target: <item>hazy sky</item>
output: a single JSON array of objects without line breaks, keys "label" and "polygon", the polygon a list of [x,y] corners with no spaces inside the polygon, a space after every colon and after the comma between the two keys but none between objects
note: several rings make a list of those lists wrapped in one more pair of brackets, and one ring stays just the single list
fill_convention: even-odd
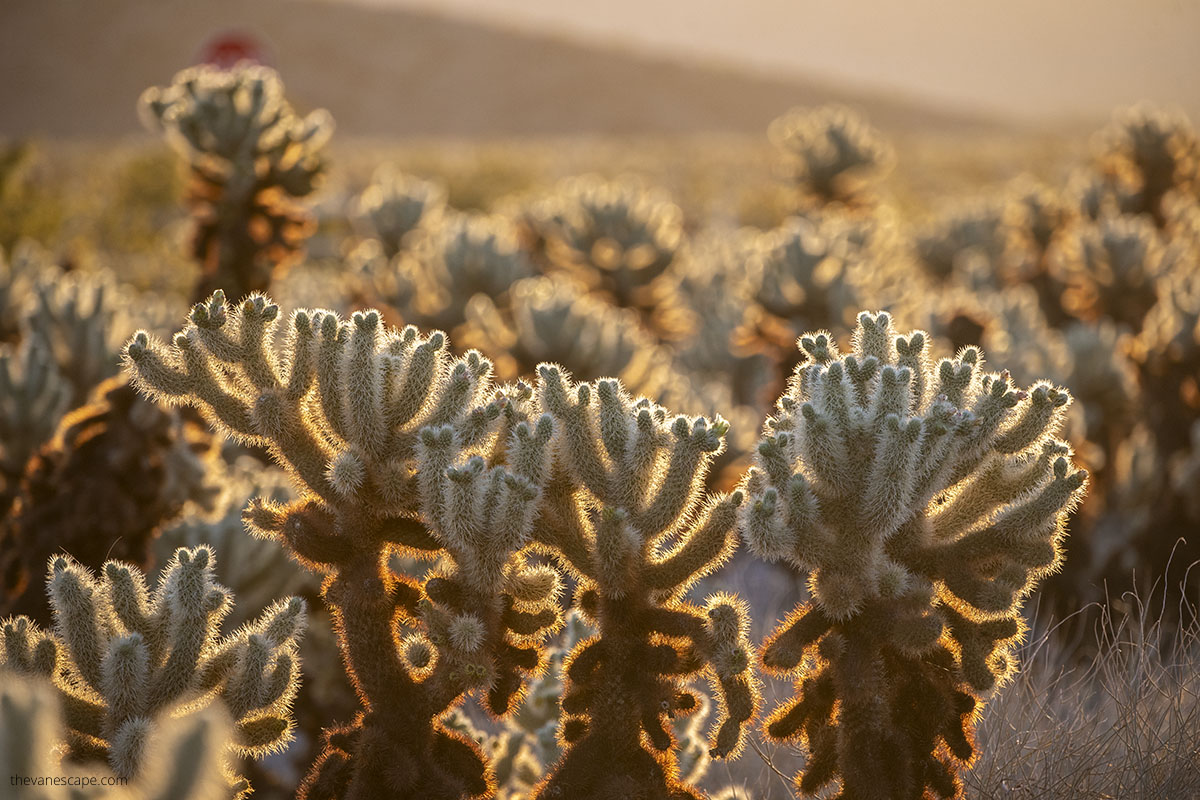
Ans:
[{"label": "hazy sky", "polygon": [[589,40],[670,53],[693,54],[768,70],[781,70],[869,87],[887,88],[956,106],[1040,118],[1093,116],[1141,99],[1182,105],[1194,118],[1200,117],[1200,0],[820,0],[486,0],[354,0],[365,3],[426,8],[527,29],[564,31]]}]

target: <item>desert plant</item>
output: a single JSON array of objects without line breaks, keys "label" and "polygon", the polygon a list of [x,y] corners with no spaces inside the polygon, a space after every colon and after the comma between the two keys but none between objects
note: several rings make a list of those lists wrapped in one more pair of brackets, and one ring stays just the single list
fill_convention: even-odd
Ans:
[{"label": "desert plant", "polygon": [[540,403],[555,417],[563,472],[547,487],[543,515],[534,537],[578,579],[578,605],[598,634],[581,643],[568,655],[560,731],[565,753],[536,791],[537,798],[696,798],[698,791],[680,781],[675,739],[665,720],[697,710],[699,703],[685,685],[689,677],[707,675],[720,701],[721,713],[710,752],[716,757],[732,757],[741,749],[746,723],[755,714],[758,693],[748,635],[748,609],[737,596],[721,593],[709,597],[702,608],[683,599],[688,587],[727,559],[736,545],[735,520],[741,492],[705,499],[700,492],[709,460],[722,448],[727,422],[668,416],[667,410],[644,399],[632,400],[614,379],[573,385],[559,367],[544,365],[539,370]]},{"label": "desert plant", "polygon": [[799,192],[803,204],[820,206],[835,203],[851,207],[871,201],[869,186],[890,171],[894,157],[892,149],[862,115],[847,107],[831,105],[817,108],[797,108],[774,120],[768,128],[768,138],[782,153],[788,173]]},{"label": "desert plant", "polygon": [[0,346],[0,499],[0,514],[6,514],[17,494],[21,476],[32,453],[51,437],[61,417],[70,406],[71,388],[58,370],[49,347],[41,338],[28,337],[15,349],[10,345]]},{"label": "desert plant", "polygon": [[228,718],[212,706],[177,720],[161,714],[152,723],[156,736],[146,744],[146,753],[138,775],[132,782],[104,768],[60,762],[57,751],[65,736],[62,705],[47,679],[7,673],[0,687],[0,768],[7,777],[8,796],[22,800],[77,800],[82,797],[98,800],[228,800],[230,793],[222,774],[222,750],[233,734]]},{"label": "desert plant", "polygon": [[587,286],[618,306],[634,308],[649,318],[661,302],[652,285],[671,265],[684,238],[682,211],[662,192],[648,190],[638,181],[628,177],[612,181],[589,175],[568,179],[559,185],[557,193],[536,206],[530,214],[546,243],[546,252],[552,264],[568,270]]},{"label": "desert plant", "polygon": [[147,125],[165,133],[170,143],[187,161],[192,179],[188,194],[195,228],[191,251],[204,270],[193,299],[204,298],[218,286],[225,286],[238,297],[267,288],[274,274],[299,256],[304,239],[313,232],[311,219],[299,199],[313,193],[324,173],[323,147],[332,132],[332,119],[323,109],[300,118],[285,99],[279,75],[269,68],[242,64],[228,71],[202,65],[179,72],[169,87],[152,87],[143,94],[139,104]]},{"label": "desert plant", "polygon": [[931,276],[940,281],[948,281],[963,268],[964,260],[973,254],[981,256],[987,265],[985,270],[990,276],[1001,262],[1008,234],[1005,224],[1005,204],[999,199],[978,199],[969,203],[956,205],[922,226],[914,235],[914,248],[919,262]]},{"label": "desert plant", "polygon": [[1127,196],[1126,210],[1149,215],[1160,228],[1165,223],[1164,199],[1171,191],[1183,191],[1195,196],[1200,193],[1200,138],[1185,114],[1178,110],[1161,109],[1144,104],[1117,111],[1108,127],[1098,135],[1098,174],[1103,182],[1116,187]]},{"label": "desert plant", "polygon": [[517,282],[511,290],[503,309],[488,297],[477,295],[467,304],[465,311],[469,324],[464,332],[468,343],[488,351],[510,376],[528,374],[540,363],[550,361],[561,364],[587,378],[617,376],[635,392],[657,398],[672,385],[674,376],[668,354],[641,325],[635,312],[613,306],[587,293],[583,285],[567,280],[539,277]]},{"label": "desert plant", "polygon": [[371,183],[356,200],[356,209],[370,224],[374,238],[379,241],[385,258],[392,259],[406,248],[407,236],[422,225],[434,224],[444,211],[446,202],[446,190],[439,184],[408,175],[391,165],[383,165],[375,171]]},{"label": "desert plant", "polygon": [[[1012,684],[991,704],[978,729],[980,757],[965,778],[969,796],[1034,800],[1047,797],[1135,797],[1150,800],[1169,800],[1200,795],[1200,637],[1194,589],[1168,590],[1160,576],[1149,592],[1127,592],[1099,607],[1096,625],[1083,642],[1065,642],[1045,620],[1035,621],[1035,634],[1022,649],[1023,668]],[[1164,610],[1182,605],[1181,626],[1164,619]],[[1087,656],[1080,660],[1080,643]]]},{"label": "desert plant", "polygon": [[[0,673],[33,674],[52,680],[65,712],[66,740],[72,760],[103,762],[122,778],[137,778],[156,732],[155,721],[164,713],[195,712],[200,697],[223,706],[236,725],[230,746],[240,753],[261,757],[282,747],[290,739],[289,705],[298,685],[298,663],[293,653],[305,620],[305,604],[296,598],[275,603],[260,618],[221,638],[219,625],[233,603],[228,591],[212,580],[213,555],[209,548],[179,549],[152,590],[139,569],[119,561],[106,562],[99,578],[66,555],[51,560],[47,585],[54,616],[54,632],[42,632],[25,616],[4,620]],[[244,780],[229,772],[225,781],[235,797],[247,794],[250,788]]]},{"label": "desert plant", "polygon": [[123,376],[115,376],[97,386],[88,402],[63,417],[49,442],[41,446],[23,468],[9,514],[0,519],[0,584],[4,589],[0,613],[22,613],[41,620],[47,608],[36,578],[51,555],[65,548],[87,567],[96,568],[112,556],[146,567],[153,538],[190,504],[208,508],[220,492],[209,473],[215,455],[212,438],[201,426],[140,396]]},{"label": "desert plant", "polygon": [[959,796],[959,770],[976,756],[971,734],[982,703],[1010,677],[1015,667],[1011,649],[1024,630],[1018,606],[1035,583],[1058,566],[1064,515],[1081,497],[1087,473],[1071,469],[1069,446],[1053,438],[1070,396],[1046,382],[1018,392],[1005,374],[983,373],[981,353],[973,347],[931,366],[924,332],[896,335],[889,313],[860,313],[851,354],[841,355],[828,332],[810,334],[799,341],[807,357],[766,425],[755,468],[748,474],[741,521],[748,546],[761,557],[784,561],[808,575],[812,601],[796,609],[765,641],[761,662],[770,673],[796,676],[795,696],[775,709],[764,726],[770,739],[803,741],[810,757],[795,782],[806,797],[839,779],[843,798]]},{"label": "desert plant", "polygon": [[[198,406],[214,423],[244,442],[267,448],[304,488],[304,496],[285,506],[259,500],[246,510],[247,521],[257,532],[280,538],[301,560],[326,573],[323,595],[333,615],[343,657],[364,709],[351,724],[327,730],[326,748],[301,787],[302,798],[369,797],[455,798],[488,794],[494,781],[477,745],[438,721],[466,692],[480,692],[492,713],[505,715],[522,688],[522,675],[536,670],[543,659],[541,635],[559,624],[557,573],[525,562],[524,553],[548,470],[553,421],[534,412],[531,388],[520,385],[493,392],[490,363],[475,352],[450,361],[443,333],[421,336],[414,327],[386,332],[376,311],[359,312],[346,322],[329,311],[295,311],[281,360],[271,345],[280,309],[257,295],[230,309],[220,292],[193,310],[190,323],[169,348],[140,331],[126,348],[129,362],[143,388],[159,397]],[[441,560],[420,582],[387,569],[388,555],[396,551]],[[401,621],[414,632],[397,641],[396,624]]]},{"label": "desert plant", "polygon": [[57,269],[40,274],[33,288],[37,304],[28,317],[29,336],[40,338],[49,346],[62,374],[72,387],[72,408],[84,402],[95,386],[118,372],[120,363],[118,349],[112,338],[116,288],[110,274],[104,273],[87,274],[76,272],[62,274]]},{"label": "desert plant", "polygon": [[1050,258],[1052,274],[1065,286],[1061,299],[1062,308],[1071,316],[1090,321],[1106,316],[1134,331],[1139,330],[1148,311],[1156,304],[1158,277],[1171,273],[1183,252],[1178,248],[1168,246],[1147,218],[1126,215],[1105,218],[1095,223],[1079,225],[1055,247]]},{"label": "desert plant", "polygon": [[481,294],[503,303],[503,297],[516,282],[533,274],[533,268],[524,252],[519,249],[515,228],[503,218],[473,214],[458,214],[449,217],[414,240],[408,252],[390,267],[403,272],[412,283],[412,300],[398,308],[405,320],[413,324],[452,331],[464,321],[466,305],[473,296]]}]

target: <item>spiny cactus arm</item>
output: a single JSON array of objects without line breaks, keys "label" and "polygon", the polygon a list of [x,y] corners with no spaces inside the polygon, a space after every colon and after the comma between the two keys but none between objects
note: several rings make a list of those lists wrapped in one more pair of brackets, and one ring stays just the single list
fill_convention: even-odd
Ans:
[{"label": "spiny cactus arm", "polygon": [[[1018,604],[1035,582],[1058,566],[1063,519],[1081,495],[1087,475],[1070,467],[1070,447],[1054,438],[1070,396],[1045,382],[1019,392],[1006,374],[983,373],[981,353],[973,347],[931,366],[925,357],[925,334],[896,335],[889,314],[860,314],[851,354],[841,355],[825,332],[800,338],[806,356],[767,430],[744,485],[749,498],[740,515],[750,548],[765,557],[785,560],[808,574],[814,600],[790,614],[763,643],[762,664],[771,673],[796,676],[796,697],[780,705],[767,720],[766,733],[776,739],[798,738],[808,746],[811,760],[796,780],[803,794],[812,794],[839,777],[848,797],[867,796],[870,775],[898,776],[887,791],[894,794],[927,789],[947,798],[958,792],[957,771],[972,759],[973,710],[1013,672],[1011,649],[1022,633]],[[916,707],[923,709],[905,729],[878,724],[886,708]],[[850,740],[862,751],[852,760],[841,754]]]}]

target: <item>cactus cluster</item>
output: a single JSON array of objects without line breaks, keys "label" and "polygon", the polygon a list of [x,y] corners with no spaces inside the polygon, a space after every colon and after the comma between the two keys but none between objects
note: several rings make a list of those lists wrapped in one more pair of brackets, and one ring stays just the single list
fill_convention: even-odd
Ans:
[{"label": "cactus cluster", "polygon": [[[64,751],[91,764],[44,767],[123,774],[132,780],[122,797],[240,793],[304,798],[722,798],[757,796],[765,787],[715,789],[754,758],[732,761],[757,736],[771,743],[760,754],[781,775],[806,751],[794,788],[808,797],[961,796],[961,773],[976,757],[973,731],[985,705],[1013,674],[1024,629],[1021,604],[1036,587],[1043,607],[1067,614],[1131,569],[1158,577],[1197,523],[1194,489],[1200,450],[1200,139],[1182,115],[1143,108],[1121,113],[1098,139],[1094,161],[1059,184],[1019,180],[920,221],[880,183],[894,160],[890,146],[859,115],[839,107],[790,112],[768,131],[787,186],[765,228],[735,228],[735,204],[708,201],[693,172],[671,174],[681,204],[636,178],[574,177],[483,211],[451,209],[464,188],[378,169],[360,196],[347,191],[320,200],[321,236],[289,274],[314,218],[306,204],[324,174],[325,113],[298,114],[284,100],[278,75],[261,66],[181,72],[167,89],[150,89],[142,110],[185,159],[192,177],[193,253],[204,272],[183,330],[166,342],[140,331],[119,353],[110,335],[140,326],[160,331],[165,304],[131,291],[162,283],[121,257],[50,241],[54,258],[23,242],[0,264],[0,613],[28,613],[5,627],[3,714],[34,736],[62,739]],[[258,753],[284,742],[295,706],[297,744],[284,758],[236,765],[228,743]],[[298,609],[270,602],[281,593],[300,595],[326,609],[314,613],[302,647],[293,629]],[[201,591],[207,604],[202,627],[179,628],[178,592]],[[1186,540],[1166,580],[1185,575],[1196,544]],[[162,769],[163,759],[207,769],[216,781]],[[0,758],[29,766],[31,755],[5,739]],[[40,606],[39,575],[51,564],[51,607]],[[301,653],[313,676],[297,694],[293,676]],[[159,589],[137,570],[168,562]],[[765,715],[763,672],[780,692]],[[262,469],[274,461],[292,489]],[[236,610],[215,580],[237,589]],[[90,267],[121,262],[119,277]],[[229,439],[218,445],[199,418]]]},{"label": "cactus cluster", "polygon": [[663,299],[656,291],[656,281],[671,265],[683,241],[683,222],[681,209],[662,193],[647,190],[639,181],[628,177],[612,181],[591,175],[563,181],[555,194],[535,206],[531,211],[534,227],[545,242],[545,253],[551,265],[566,270],[615,305],[635,308],[649,319]]},{"label": "cactus cluster", "polygon": [[65,738],[61,702],[46,680],[33,676],[6,674],[0,686],[0,764],[18,798],[27,795],[47,800],[76,800],[84,786],[88,787],[86,797],[106,800],[228,800],[230,792],[222,777],[222,750],[233,734],[226,716],[211,707],[177,720],[162,714],[152,722],[156,735],[147,743],[142,768],[133,780],[114,774],[110,769],[59,762],[55,756],[56,747]]},{"label": "cactus cluster", "polygon": [[[164,399],[196,405],[217,424],[245,442],[267,448],[305,489],[305,496],[285,507],[260,500],[246,510],[248,523],[259,533],[280,538],[302,560],[326,574],[323,594],[332,611],[346,666],[365,708],[351,724],[326,731],[326,748],[300,790],[303,797],[371,797],[390,792],[433,798],[485,794],[494,783],[477,745],[443,727],[437,720],[467,692],[478,692],[494,714],[507,713],[525,679],[541,662],[543,633],[559,625],[557,574],[527,562],[523,553],[548,473],[549,443],[555,427],[548,416],[533,413],[528,386],[492,388],[490,363],[474,352],[451,360],[443,333],[422,336],[415,328],[386,331],[377,312],[360,312],[345,321],[326,311],[296,311],[289,321],[283,359],[271,347],[280,309],[257,295],[230,309],[219,292],[193,311],[190,323],[169,348],[140,332],[126,349],[141,386]],[[420,583],[387,570],[386,555],[394,550],[440,561]],[[415,631],[398,642],[392,630],[401,619]]]},{"label": "cactus cluster", "polygon": [[436,225],[446,207],[446,189],[439,184],[403,173],[393,165],[384,165],[376,170],[371,183],[356,200],[357,212],[369,222],[372,235],[380,244],[383,255],[390,260],[406,249],[409,235],[422,227]]}]

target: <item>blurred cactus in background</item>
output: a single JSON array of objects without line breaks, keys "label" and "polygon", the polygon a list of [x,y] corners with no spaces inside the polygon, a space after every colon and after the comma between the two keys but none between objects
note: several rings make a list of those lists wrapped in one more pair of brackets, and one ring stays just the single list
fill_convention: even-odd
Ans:
[{"label": "blurred cactus in background", "polygon": [[579,284],[559,278],[540,277],[517,282],[509,292],[507,307],[503,312],[487,295],[477,295],[467,305],[465,311],[470,323],[464,334],[467,343],[496,352],[503,374],[512,377],[529,374],[541,362],[552,361],[579,371],[581,377],[592,379],[603,376],[616,376],[638,393],[660,398],[680,377],[675,374],[668,354],[640,324],[635,311],[612,306],[590,294]]},{"label": "blurred cactus in background", "polygon": [[798,193],[800,208],[819,207],[835,204],[845,208],[854,208],[870,204],[875,200],[871,186],[891,170],[894,157],[892,149],[859,113],[842,106],[831,105],[812,109],[797,108],[774,120],[768,128],[768,137],[784,157],[784,166]]},{"label": "blurred cactus in background", "polygon": [[446,189],[439,184],[407,175],[390,165],[384,165],[376,170],[371,183],[356,200],[356,210],[369,224],[373,237],[379,241],[384,257],[390,260],[406,249],[408,235],[422,227],[435,227],[446,207]]},{"label": "blurred cactus in background", "polygon": [[[228,590],[212,581],[213,555],[207,547],[178,550],[153,588],[137,568],[118,561],[106,562],[99,578],[66,555],[51,560],[47,587],[54,613],[54,633],[43,633],[24,616],[4,620],[0,677],[14,673],[39,676],[53,682],[64,710],[65,744],[72,760],[104,762],[118,777],[138,779],[157,735],[156,722],[163,714],[194,713],[205,704],[220,703],[234,723],[231,739],[220,747],[261,757],[282,747],[290,739],[290,704],[298,685],[297,641],[305,621],[305,604],[296,598],[277,602],[255,621],[222,638],[218,627],[233,602]],[[246,781],[222,768],[227,791],[239,798],[251,790]]]},{"label": "blurred cactus in background", "polygon": [[534,205],[529,214],[537,234],[544,240],[545,254],[551,266],[567,271],[594,292],[613,304],[636,309],[650,327],[670,328],[670,321],[662,319],[663,298],[656,281],[672,264],[684,238],[682,211],[664,193],[647,190],[639,180],[627,177],[609,182],[594,174],[562,181],[555,194]]},{"label": "blurred cactus in background", "polygon": [[401,270],[412,282],[412,299],[407,305],[397,307],[407,323],[453,331],[464,322],[467,304],[477,294],[503,302],[503,297],[517,281],[533,275],[533,268],[525,253],[519,249],[516,230],[506,219],[477,215],[461,214],[449,217],[414,241],[410,253],[391,268]]},{"label": "blurred cactus in background", "polygon": [[1177,249],[1164,246],[1154,226],[1145,218],[1128,216],[1106,218],[1096,223],[1082,225],[1062,241],[1059,249],[1051,255],[1052,269],[1065,288],[1061,301],[1064,309],[1070,316],[1088,321],[1107,316],[1135,331],[1139,329],[1146,314],[1156,303],[1158,278],[1173,271],[1175,262],[1181,255]]},{"label": "blurred cactus in background", "polygon": [[163,131],[172,145],[187,161],[192,176],[189,197],[195,228],[192,243],[193,255],[203,268],[203,276],[192,297],[200,300],[218,287],[225,287],[236,297],[267,289],[274,274],[286,267],[299,256],[304,239],[311,234],[313,225],[300,199],[314,192],[326,168],[321,152],[333,129],[332,117],[322,110],[300,118],[283,96],[283,86],[277,74],[270,68],[241,64],[228,71],[206,66],[194,67],[177,74],[169,87],[148,89],[139,100],[147,125]]},{"label": "blurred cactus in background", "polygon": [[964,260],[974,255],[983,258],[992,269],[1002,261],[1006,239],[1003,205],[999,202],[977,201],[966,205],[957,205],[950,211],[926,224],[914,237],[915,251],[919,262],[935,280],[946,281],[963,268]]},{"label": "blurred cactus in background", "polygon": [[1098,135],[1098,174],[1104,183],[1129,199],[1119,205],[1120,212],[1149,215],[1157,226],[1162,227],[1166,216],[1164,202],[1170,192],[1180,192],[1200,197],[1200,137],[1182,112],[1139,105],[1117,112],[1108,128]]},{"label": "blurred cactus in background", "polygon": [[2,484],[0,512],[7,514],[18,492],[19,483],[30,455],[52,436],[60,418],[70,405],[71,388],[58,372],[51,353],[42,340],[30,337],[15,352],[10,344],[0,347],[0,480]]},{"label": "blurred cactus in background", "polygon": [[860,313],[851,353],[843,356],[827,332],[810,333],[799,341],[808,358],[767,423],[754,468],[747,476],[741,521],[748,546],[764,559],[781,560],[808,575],[813,600],[793,612],[765,641],[761,662],[770,673],[796,676],[796,696],[775,709],[765,725],[771,739],[803,741],[810,756],[795,785],[807,797],[837,778],[843,797],[960,796],[959,771],[975,758],[972,731],[982,703],[1010,678],[1015,668],[1012,649],[1024,630],[1019,604],[1040,579],[1058,568],[1065,515],[1081,498],[1087,474],[1071,468],[1069,445],[1054,438],[1070,396],[1044,381],[1027,391],[1015,389],[1006,373],[983,373],[981,353],[972,347],[932,365],[923,331],[898,336],[887,313]]},{"label": "blurred cactus in background", "polygon": [[[135,779],[128,783],[108,769],[59,761],[58,747],[66,737],[62,705],[47,679],[8,673],[0,685],[0,769],[9,776],[11,796],[37,798],[41,800],[73,800],[81,796],[103,800],[228,800],[231,791],[223,776],[223,751],[234,733],[227,717],[213,706],[174,720],[165,712],[149,722],[156,735],[145,743],[145,754]],[[39,781],[28,788],[16,781]],[[60,784],[45,780],[51,776],[61,779]],[[81,793],[82,786],[89,786],[85,796]]]}]

